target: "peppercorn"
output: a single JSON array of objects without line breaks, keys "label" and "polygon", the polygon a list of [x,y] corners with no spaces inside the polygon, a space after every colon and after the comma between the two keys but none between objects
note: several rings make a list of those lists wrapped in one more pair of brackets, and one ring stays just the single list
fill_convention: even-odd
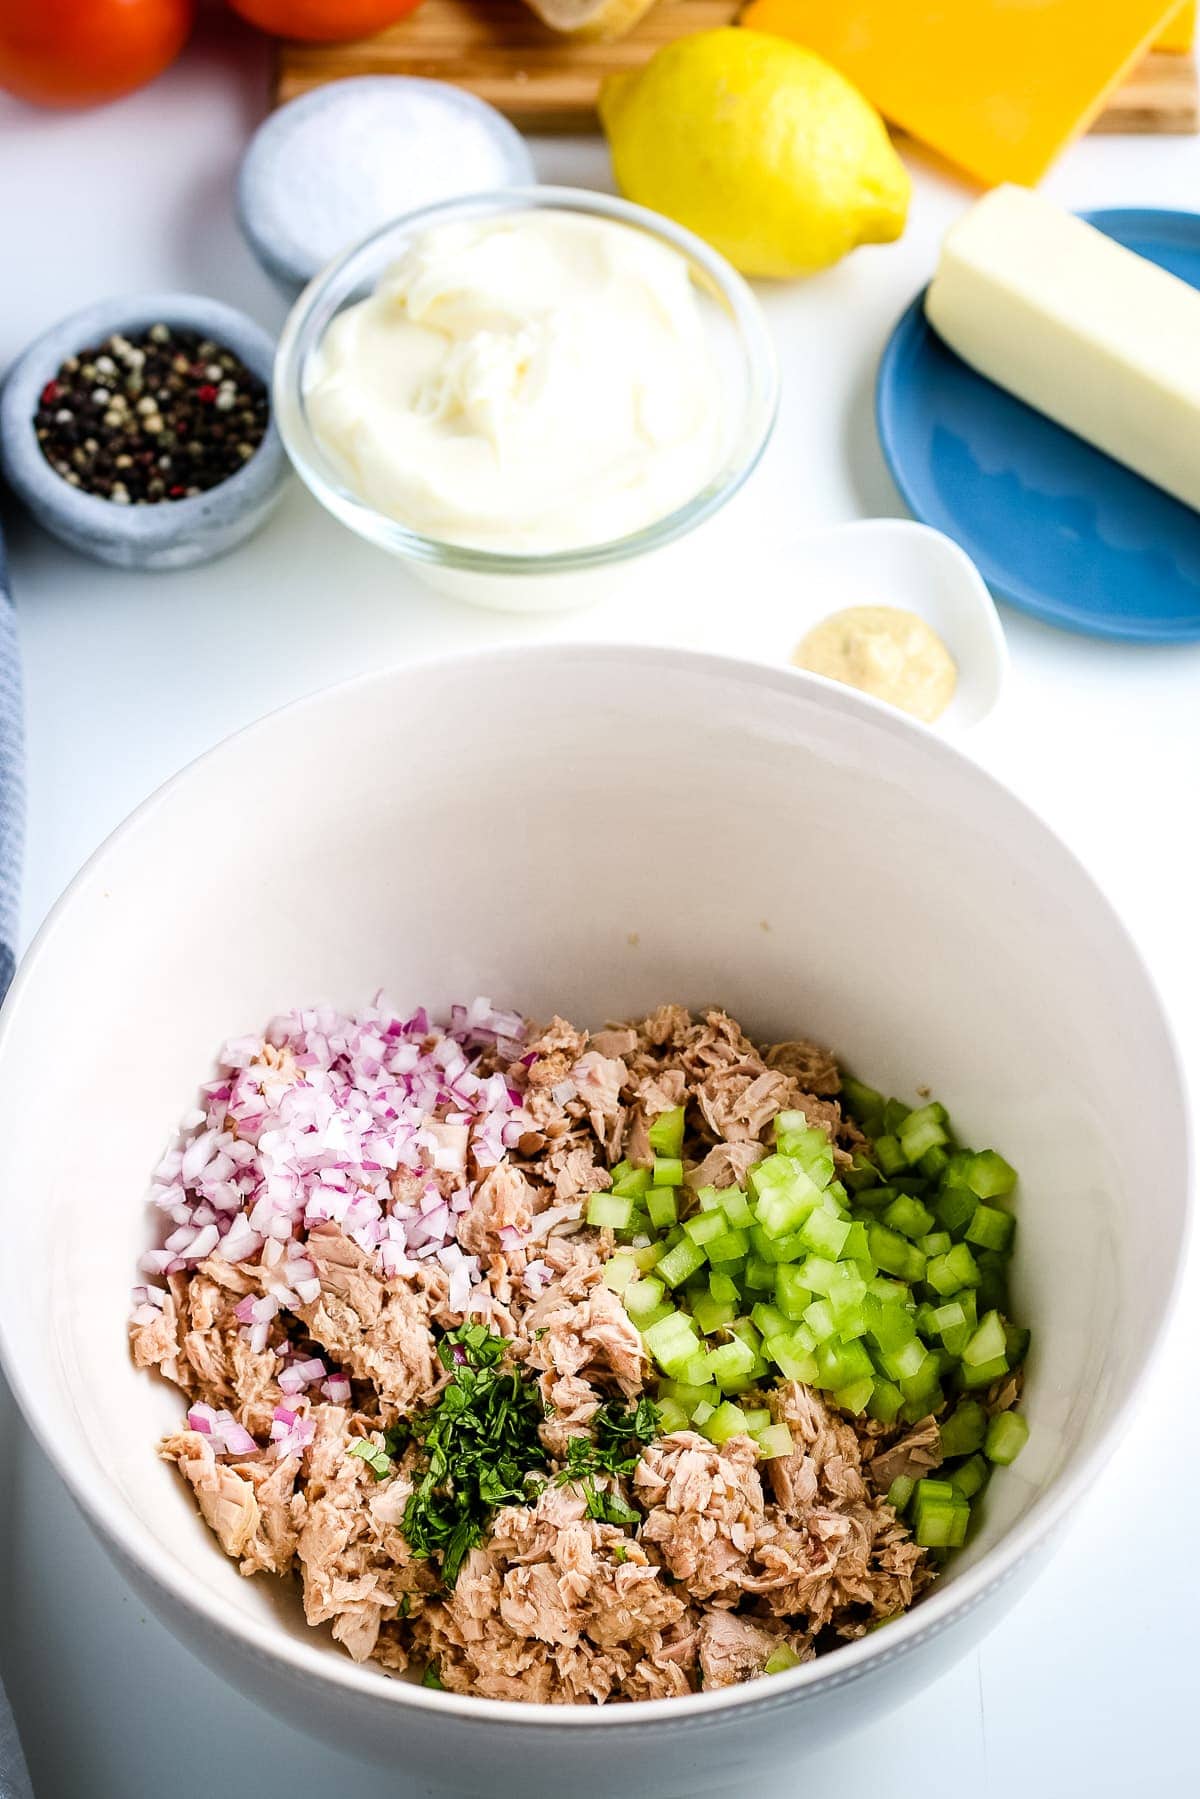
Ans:
[{"label": "peppercorn", "polygon": [[[194,497],[220,484],[243,467],[261,444],[269,420],[266,386],[231,352],[192,331],[155,324],[139,335],[113,334],[102,344],[69,356],[40,393],[34,420],[36,438],[49,464],[69,484],[119,505],[143,505]],[[172,451],[188,461],[187,481],[172,475]]]}]

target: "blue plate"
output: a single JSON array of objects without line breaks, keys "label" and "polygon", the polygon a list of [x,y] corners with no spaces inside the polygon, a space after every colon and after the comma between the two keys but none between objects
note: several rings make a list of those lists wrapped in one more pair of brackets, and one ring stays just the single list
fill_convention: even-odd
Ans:
[{"label": "blue plate", "polygon": [[[925,321],[922,292],[902,316],[882,356],[876,388],[876,419],[883,452],[897,486],[916,518],[948,534],[972,557],[997,597],[1057,626],[1094,635],[1148,642],[1200,640],[1200,515],[971,370],[943,344]],[[1112,238],[1200,289],[1200,214],[1150,209],[1113,209],[1082,215]]]}]

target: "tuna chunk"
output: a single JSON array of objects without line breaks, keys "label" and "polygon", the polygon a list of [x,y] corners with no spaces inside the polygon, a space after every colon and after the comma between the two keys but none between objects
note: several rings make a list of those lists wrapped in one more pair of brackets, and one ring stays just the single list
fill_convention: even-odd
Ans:
[{"label": "tuna chunk", "polygon": [[233,1467],[217,1461],[211,1444],[203,1434],[186,1430],[164,1441],[159,1452],[165,1459],[174,1461],[193,1489],[201,1514],[212,1529],[226,1554],[238,1560],[247,1553],[259,1530],[260,1513],[252,1481]]},{"label": "tuna chunk", "polygon": [[666,1566],[694,1599],[735,1598],[745,1589],[749,1557],[764,1519],[763,1489],[755,1466],[756,1451],[749,1437],[734,1437],[719,1449],[692,1432],[680,1432],[649,1445],[634,1472],[636,1500],[649,1510],[641,1534],[644,1542],[655,1544]]},{"label": "tuna chunk", "polygon": [[174,1297],[169,1291],[165,1296],[162,1308],[153,1322],[141,1325],[131,1325],[130,1332],[131,1347],[135,1363],[140,1368],[157,1367],[165,1377],[186,1391],[193,1384],[193,1371],[182,1355],[182,1336],[179,1317]]},{"label": "tuna chunk", "polygon": [[877,1452],[866,1464],[866,1472],[878,1492],[886,1494],[893,1481],[902,1476],[916,1481],[926,1477],[942,1463],[938,1422],[930,1415],[893,1445]]},{"label": "tuna chunk", "polygon": [[641,1392],[647,1367],[641,1336],[615,1294],[596,1284],[582,1300],[572,1302],[561,1292],[550,1288],[526,1318],[537,1318],[531,1327],[535,1332],[529,1351],[529,1366],[545,1371],[548,1376],[584,1376],[596,1383],[615,1383],[627,1397]]},{"label": "tuna chunk", "polygon": [[689,1185],[697,1189],[710,1186],[720,1189],[743,1185],[749,1169],[757,1164],[767,1154],[764,1146],[756,1141],[741,1141],[733,1143],[719,1143],[710,1150],[700,1164],[688,1177]]},{"label": "tuna chunk", "polygon": [[594,1132],[601,1143],[606,1142],[609,1128],[621,1110],[620,1093],[627,1074],[625,1063],[619,1059],[605,1056],[590,1048],[572,1067],[570,1076],[586,1109]]},{"label": "tuna chunk", "polygon": [[394,1407],[403,1407],[431,1388],[435,1378],[435,1356],[428,1309],[416,1289],[399,1276],[384,1283],[372,1259],[331,1223],[310,1231],[306,1248],[322,1287],[317,1301],[298,1310],[313,1338],[353,1374],[376,1385],[381,1399]]},{"label": "tuna chunk", "polygon": [[798,1087],[810,1094],[829,1097],[836,1096],[841,1090],[841,1078],[836,1060],[828,1050],[806,1040],[793,1040],[770,1045],[766,1050],[765,1059],[768,1066],[781,1071],[794,1079]]},{"label": "tuna chunk", "polygon": [[710,1610],[704,1614],[699,1629],[699,1660],[705,1690],[733,1685],[761,1676],[767,1661],[781,1643],[785,1643],[803,1660],[811,1659],[814,1652],[808,1638],[789,1639],[777,1624],[772,1626],[722,1610]]},{"label": "tuna chunk", "polygon": [[765,1070],[756,1073],[755,1065],[740,1064],[711,1072],[696,1090],[696,1097],[702,1114],[715,1136],[730,1142],[756,1141],[787,1102],[791,1084],[787,1076],[777,1071]]},{"label": "tuna chunk", "polygon": [[695,1635],[685,1598],[671,1590],[636,1542],[616,1527],[587,1519],[580,1494],[551,1486],[544,1491],[535,1507],[508,1507],[498,1515],[489,1544],[471,1551],[452,1594],[423,1609],[416,1627],[448,1688],[496,1697],[558,1703],[669,1695],[690,1690],[689,1670],[695,1661]]},{"label": "tuna chunk", "polygon": [[456,1232],[459,1242],[468,1253],[486,1256],[501,1249],[501,1231],[514,1228],[524,1234],[531,1228],[534,1212],[534,1192],[520,1170],[504,1161],[489,1172],[477,1188],[470,1209],[461,1215]]}]

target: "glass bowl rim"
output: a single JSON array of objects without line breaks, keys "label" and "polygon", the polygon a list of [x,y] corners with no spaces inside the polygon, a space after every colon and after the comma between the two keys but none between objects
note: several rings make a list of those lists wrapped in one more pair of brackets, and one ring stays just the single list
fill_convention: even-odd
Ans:
[{"label": "glass bowl rim", "polygon": [[[571,186],[535,185],[489,190],[439,201],[398,216],[341,251],[301,292],[288,315],[277,346],[272,386],[273,411],[287,454],[302,481],[325,507],[357,533],[394,553],[423,563],[493,574],[561,573],[611,565],[669,544],[720,509],[741,487],[759,461],[772,434],[778,410],[780,381],[777,357],[762,308],[747,282],[721,254],[676,222],[615,195]],[[587,214],[642,229],[684,256],[735,327],[741,359],[741,411],[732,448],[705,484],[682,504],[633,533],[596,543],[548,552],[497,551],[453,542],[417,531],[371,506],[341,481],[320,449],[306,416],[303,381],[307,362],[342,301],[326,312],[330,297],[351,266],[398,232],[483,214],[540,209]]]}]

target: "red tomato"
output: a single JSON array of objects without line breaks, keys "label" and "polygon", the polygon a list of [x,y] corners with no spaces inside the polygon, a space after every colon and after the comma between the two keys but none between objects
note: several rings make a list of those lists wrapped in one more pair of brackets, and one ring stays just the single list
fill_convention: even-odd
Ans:
[{"label": "red tomato", "polygon": [[174,60],[190,32],[195,10],[194,0],[0,0],[0,87],[28,101],[47,106],[85,105],[110,100],[149,82]]},{"label": "red tomato", "polygon": [[318,42],[344,41],[377,33],[415,10],[422,0],[229,0],[236,12],[265,31],[284,38]]}]

